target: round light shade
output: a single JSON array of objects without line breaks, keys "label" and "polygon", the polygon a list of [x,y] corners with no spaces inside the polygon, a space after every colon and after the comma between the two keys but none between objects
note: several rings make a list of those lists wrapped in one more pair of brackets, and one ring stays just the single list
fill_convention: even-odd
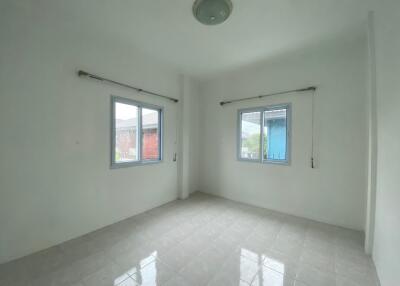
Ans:
[{"label": "round light shade", "polygon": [[223,22],[228,18],[232,11],[232,2],[229,0],[196,0],[193,5],[193,13],[196,19],[200,22],[206,25],[214,25],[219,24]]}]

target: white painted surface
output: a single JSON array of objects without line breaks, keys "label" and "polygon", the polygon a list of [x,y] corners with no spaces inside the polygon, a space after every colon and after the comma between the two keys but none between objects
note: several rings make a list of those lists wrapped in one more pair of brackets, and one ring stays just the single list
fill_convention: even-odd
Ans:
[{"label": "white painted surface", "polygon": [[375,12],[377,80],[377,105],[378,139],[377,189],[375,231],[373,256],[382,286],[392,286],[399,285],[400,277],[400,261],[399,257],[400,251],[400,176],[400,151],[399,147],[400,137],[399,127],[400,117],[400,54],[400,37],[398,28],[400,24],[400,1],[386,0],[380,2]]},{"label": "white painted surface", "polygon": [[[137,94],[130,90],[76,77],[75,71],[80,68],[173,97],[179,97],[178,73],[163,64],[154,62],[149,56],[119,42],[113,42],[106,38],[90,37],[77,28],[80,18],[58,19],[58,14],[49,13],[57,4],[46,1],[46,5],[32,1],[2,1],[0,11],[0,66],[0,128],[1,132],[0,149],[0,262],[31,253],[96,229],[177,198],[177,166],[172,160],[175,150],[177,105],[171,102]],[[110,170],[110,98],[111,94],[165,106],[164,161],[159,164]]]},{"label": "white painted surface", "polygon": [[199,110],[198,106],[199,90],[199,86],[197,82],[190,77],[182,75],[180,79],[181,81],[181,97],[179,117],[177,125],[179,126],[179,139],[178,158],[182,158],[178,162],[178,178],[179,198],[184,199],[188,197],[190,193],[198,190],[198,180],[199,164],[198,155],[199,145],[198,141],[199,131]]},{"label": "white painted surface", "polygon": [[199,159],[200,153],[200,140],[201,136],[200,131],[200,110],[199,106],[200,100],[199,98],[201,85],[196,80],[189,78],[189,86],[190,88],[187,93],[189,95],[186,100],[189,100],[188,108],[185,110],[184,117],[184,122],[189,122],[189,131],[188,142],[187,155],[189,160],[187,168],[189,169],[188,176],[188,192],[192,193],[199,190],[199,181],[200,163]]},{"label": "white painted surface", "polygon": [[205,76],[247,64],[313,45],[323,40],[331,39],[342,33],[351,33],[355,30],[363,30],[367,11],[365,3],[369,0],[254,0],[250,1],[232,0],[234,8],[231,16],[225,23],[212,27],[203,25],[196,21],[192,14],[192,5],[194,1],[184,0],[159,0],[143,1],[139,0],[121,1],[97,0],[51,0],[34,1],[20,0],[16,1],[2,0],[2,7],[10,2],[18,2],[17,6],[29,2],[45,13],[35,17],[51,17],[54,21],[63,22],[86,37],[101,37],[115,43],[119,43],[130,49],[136,49],[150,53],[153,58],[167,61],[181,69],[184,74]]},{"label": "white painted surface", "polygon": [[[184,194],[200,189],[235,199],[331,223],[360,229],[364,227],[367,180],[367,87],[365,39],[347,41],[337,46],[335,38],[338,34],[363,30],[368,1],[307,1],[300,4],[290,1],[256,1],[244,4],[236,0],[233,17],[225,24],[210,29],[195,22],[190,12],[191,1],[146,1],[112,2],[100,0],[76,1],[7,1],[0,1],[0,227],[0,262],[41,249],[98,228],[176,198],[179,190]],[[378,147],[378,188],[374,256],[383,286],[399,281],[400,266],[396,255],[400,250],[398,173],[399,139],[397,130],[399,98],[399,46],[398,25],[399,3],[394,0],[375,1],[377,16]],[[288,167],[236,162],[236,105],[220,109],[218,101],[300,86],[319,84],[317,99],[317,170],[309,170],[310,140],[309,95],[287,96],[259,101],[264,104],[293,101],[294,107],[292,165]],[[109,107],[111,93],[164,106],[166,111],[164,160],[162,164],[115,170],[109,170]],[[74,73],[78,67],[171,96],[182,96],[184,108],[123,89],[77,78]],[[200,86],[192,78],[179,79],[182,72],[208,78],[215,72],[238,67],[265,58],[272,60],[209,81]],[[181,152],[182,178],[172,158],[175,152]],[[306,52],[301,48],[324,41],[323,47]],[[205,98],[199,102],[197,95],[202,88]],[[181,123],[182,134],[175,134]],[[176,145],[180,139],[183,145],[178,149]],[[260,105],[256,101],[245,106]]]},{"label": "white painted surface", "polygon": [[[200,157],[202,161],[201,178],[201,190],[232,199],[321,221],[360,230],[364,229],[365,219],[366,186],[367,170],[367,133],[366,110],[367,106],[366,81],[366,40],[363,35],[352,39],[343,39],[312,49],[305,50],[219,77],[204,84],[201,113],[202,123],[202,136]],[[292,160],[290,166],[253,163],[236,161],[236,150],[237,110],[241,108],[280,103],[292,102]],[[310,169],[311,123],[311,94],[298,94],[270,97],[265,99],[227,105],[223,107],[219,106],[220,101],[257,95],[277,91],[309,86],[317,84],[315,128],[316,132],[316,169]]]},{"label": "white painted surface", "polygon": [[376,94],[376,65],[375,42],[374,13],[370,10],[368,17],[367,31],[368,37],[368,76],[367,80],[368,98],[367,104],[368,108],[367,116],[368,126],[368,167],[367,190],[366,215],[365,234],[365,245],[364,245],[366,253],[371,255],[373,246],[375,217],[376,198],[377,148],[377,118],[376,101],[377,103]]},{"label": "white painted surface", "polygon": [[[333,285],[372,286],[374,279],[374,269],[371,269],[369,256],[362,255],[362,234],[357,232],[265,210],[199,193],[186,200],[173,202],[149,211],[144,215],[132,217],[119,224],[114,224],[73,243],[67,243],[44,254],[28,256],[18,263],[5,266],[0,265],[0,282],[7,286],[36,285],[40,286],[51,285],[91,285],[95,286],[112,285],[127,278],[121,285],[154,285],[156,280],[158,285],[183,286],[201,285],[218,286],[236,285],[251,286],[247,282],[255,281],[251,285],[276,286],[289,285],[304,286],[308,285],[323,286]],[[321,249],[321,241],[316,239],[316,233],[325,238],[323,254],[314,255],[316,249]],[[148,236],[147,245],[139,244],[137,238],[143,236],[143,228]],[[105,238],[112,237],[118,247],[105,247]],[[356,271],[349,270],[346,265],[354,265],[354,260],[361,264]],[[28,271],[20,265],[28,265],[36,271]],[[99,251],[99,247],[106,248],[105,254]],[[85,253],[78,253],[75,249],[84,249]],[[259,268],[261,259],[266,267]],[[131,228],[135,224],[140,224],[141,228]],[[60,260],[71,263],[53,263]],[[62,273],[62,275],[48,275],[50,273]],[[360,277],[359,270],[366,274]],[[301,252],[303,259],[298,259]],[[139,270],[130,277],[134,270]],[[334,266],[338,271],[332,272]]]}]

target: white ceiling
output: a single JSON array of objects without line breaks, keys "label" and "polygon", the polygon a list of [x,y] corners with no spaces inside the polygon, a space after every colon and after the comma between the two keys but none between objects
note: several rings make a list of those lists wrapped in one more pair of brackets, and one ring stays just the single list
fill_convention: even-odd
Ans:
[{"label": "white ceiling", "polygon": [[231,16],[225,23],[215,26],[206,26],[199,23],[193,17],[191,8],[194,0],[91,0],[83,1],[71,0],[62,2],[56,7],[65,18],[70,12],[80,26],[93,36],[104,37],[139,50],[174,66],[186,73],[195,76],[204,76],[238,67],[261,60],[265,60],[283,53],[290,52],[334,38],[346,33],[362,33],[367,13],[366,0],[232,0],[234,8]]}]

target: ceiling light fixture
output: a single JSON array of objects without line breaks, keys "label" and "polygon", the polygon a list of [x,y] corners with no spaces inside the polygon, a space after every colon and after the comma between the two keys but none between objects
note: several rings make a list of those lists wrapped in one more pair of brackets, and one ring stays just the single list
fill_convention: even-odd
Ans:
[{"label": "ceiling light fixture", "polygon": [[231,0],[196,0],[193,5],[193,13],[195,18],[200,22],[206,25],[214,25],[219,24],[225,21],[230,15],[232,11],[233,6]]}]

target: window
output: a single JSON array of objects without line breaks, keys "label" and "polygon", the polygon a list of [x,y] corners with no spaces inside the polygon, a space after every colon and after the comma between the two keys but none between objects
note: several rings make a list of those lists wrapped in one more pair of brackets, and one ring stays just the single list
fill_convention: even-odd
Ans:
[{"label": "window", "polygon": [[161,138],[162,130],[162,108],[138,102],[128,99],[117,97],[112,97],[112,146],[111,167],[121,167],[149,163],[162,161],[162,142]]},{"label": "window", "polygon": [[289,164],[289,142],[290,120],[290,104],[280,105],[249,109],[239,110],[239,123],[238,158],[241,160],[270,163],[278,163]]},{"label": "window", "polygon": [[260,145],[261,135],[260,131],[261,125],[261,111],[256,111],[252,112],[243,112],[241,115],[241,158],[253,160],[260,160]]}]

